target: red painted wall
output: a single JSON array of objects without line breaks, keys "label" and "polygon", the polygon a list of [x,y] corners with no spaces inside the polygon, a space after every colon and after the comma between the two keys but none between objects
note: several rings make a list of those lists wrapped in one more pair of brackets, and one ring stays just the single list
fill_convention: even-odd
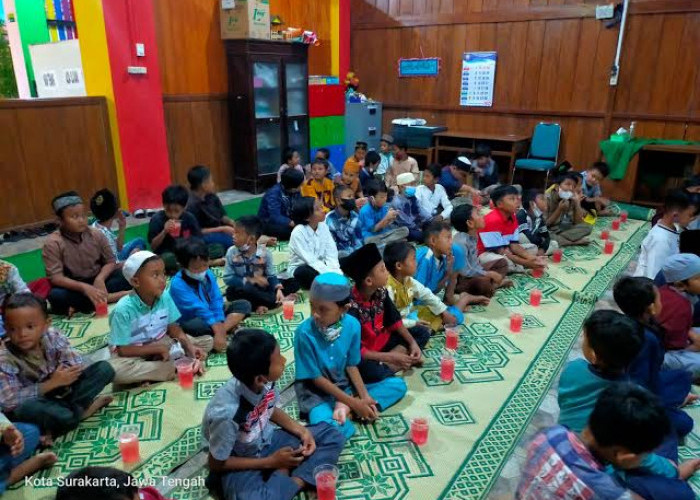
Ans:
[{"label": "red painted wall", "polygon": [[[124,168],[125,181],[131,209],[161,206],[161,192],[171,181],[162,99],[162,92],[152,2],[148,0],[103,0],[103,5],[105,24]],[[145,66],[148,74],[127,74],[127,66]],[[135,43],[143,43],[145,47],[145,57],[136,57]]]}]

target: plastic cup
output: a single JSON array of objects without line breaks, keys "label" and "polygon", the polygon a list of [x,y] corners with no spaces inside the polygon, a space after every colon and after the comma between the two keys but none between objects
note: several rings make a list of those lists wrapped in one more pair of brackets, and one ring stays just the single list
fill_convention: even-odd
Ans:
[{"label": "plastic cup", "polygon": [[530,295],[530,305],[534,307],[538,307],[540,305],[542,297],[542,291],[538,289],[532,289]]},{"label": "plastic cup", "polygon": [[287,300],[283,302],[283,318],[288,321],[292,320],[294,316],[294,301],[290,300]]},{"label": "plastic cup", "polygon": [[180,237],[181,229],[181,222],[179,221],[172,221],[174,222],[169,229],[168,232],[169,235],[174,238],[178,238]]},{"label": "plastic cup", "polygon": [[413,418],[410,425],[411,437],[412,442],[419,446],[426,444],[428,439],[429,425],[427,418]]},{"label": "plastic cup", "polygon": [[519,333],[522,329],[523,317],[522,315],[517,313],[513,313],[510,317],[510,328],[511,332],[515,333]]},{"label": "plastic cup", "polygon": [[626,223],[628,219],[628,212],[626,211],[621,211],[620,214],[620,220],[622,223]]},{"label": "plastic cup", "polygon": [[192,358],[184,357],[175,361],[175,366],[177,373],[180,386],[185,389],[189,389],[193,387],[194,371],[194,361]]},{"label": "plastic cup", "polygon": [[608,230],[602,230],[601,233],[601,239],[603,240],[607,240],[610,238],[610,234]]},{"label": "plastic cup", "polygon": [[454,328],[446,328],[446,336],[445,345],[446,349],[455,351],[458,347],[459,338],[458,331]]},{"label": "plastic cup", "polygon": [[537,278],[538,279],[543,277],[544,273],[544,269],[542,268],[535,268],[531,270],[531,274],[533,278]]},{"label": "plastic cup", "polygon": [[612,230],[619,230],[620,228],[620,219],[614,219],[611,224]]},{"label": "plastic cup", "polygon": [[453,356],[449,353],[445,353],[441,358],[440,371],[440,377],[443,382],[452,382],[454,377],[455,367],[455,360]]},{"label": "plastic cup", "polygon": [[611,241],[607,240],[604,247],[604,253],[607,254],[612,254],[614,249],[614,243]]},{"label": "plastic cup", "polygon": [[140,461],[139,440],[140,427],[137,425],[125,425],[120,428],[118,439],[119,443],[119,447],[123,463],[128,464],[134,463]]},{"label": "plastic cup", "polygon": [[318,500],[336,500],[336,491],[339,472],[336,466],[334,466],[329,464],[317,466],[314,470],[314,477],[316,482],[317,494]]},{"label": "plastic cup", "polygon": [[559,249],[558,249],[554,251],[552,255],[552,259],[554,263],[561,263],[563,254],[563,250]]},{"label": "plastic cup", "polygon": [[106,300],[105,302],[101,302],[97,304],[96,303],[95,310],[96,316],[101,317],[106,317],[108,314],[108,306]]}]

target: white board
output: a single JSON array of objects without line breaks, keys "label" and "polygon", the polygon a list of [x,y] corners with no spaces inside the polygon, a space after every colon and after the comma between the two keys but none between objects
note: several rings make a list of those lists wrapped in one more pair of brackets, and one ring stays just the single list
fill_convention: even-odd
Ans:
[{"label": "white board", "polygon": [[58,42],[34,45],[30,45],[29,49],[34,70],[38,96],[42,98],[86,96],[86,92],[79,43],[77,39]]}]

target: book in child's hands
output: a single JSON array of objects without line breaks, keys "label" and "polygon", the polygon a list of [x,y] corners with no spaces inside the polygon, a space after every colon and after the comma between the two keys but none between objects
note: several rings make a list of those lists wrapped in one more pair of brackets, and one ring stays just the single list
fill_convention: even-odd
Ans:
[{"label": "book in child's hands", "polygon": [[499,232],[493,231],[495,232],[482,232],[478,234],[485,248],[488,249],[501,248],[510,245],[511,241],[510,237],[505,237]]}]

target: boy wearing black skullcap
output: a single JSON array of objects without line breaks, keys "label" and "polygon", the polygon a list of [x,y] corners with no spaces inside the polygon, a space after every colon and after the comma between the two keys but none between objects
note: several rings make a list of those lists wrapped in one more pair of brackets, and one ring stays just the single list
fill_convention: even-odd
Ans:
[{"label": "boy wearing black skullcap", "polygon": [[385,379],[400,371],[407,370],[414,366],[422,365],[422,349],[429,339],[430,331],[422,328],[409,331],[403,324],[400,313],[389,296],[386,287],[389,273],[375,244],[371,243],[362,247],[340,261],[341,268],[345,274],[353,279],[355,283],[351,295],[351,305],[349,313],[359,320],[361,327],[361,361],[358,368],[365,383],[374,383]]},{"label": "boy wearing black skullcap", "polygon": [[[123,213],[119,208],[118,201],[113,192],[108,189],[103,189],[96,192],[90,200],[90,208],[93,215],[96,219],[92,227],[99,230],[105,235],[116,258],[117,262],[123,262],[134,252],[146,250],[147,246],[146,242],[143,238],[139,237],[125,243],[125,237],[126,219]],[[118,232],[116,236],[111,228],[116,220],[118,224]]]}]

